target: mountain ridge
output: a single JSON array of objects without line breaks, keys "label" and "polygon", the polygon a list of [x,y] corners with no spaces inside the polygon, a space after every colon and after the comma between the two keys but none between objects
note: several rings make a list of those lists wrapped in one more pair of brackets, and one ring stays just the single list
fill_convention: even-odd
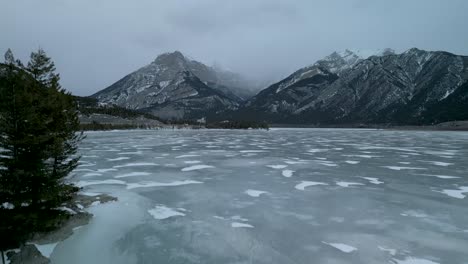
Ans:
[{"label": "mountain ridge", "polygon": [[[241,109],[244,115],[249,112],[254,113],[272,122],[335,123],[351,122],[380,123],[384,122],[413,123],[427,123],[430,118],[426,113],[426,108],[437,108],[437,102],[447,98],[468,80],[468,57],[437,51],[433,52],[412,48],[400,54],[387,54],[383,56],[371,56],[366,59],[350,62],[351,66],[345,65],[341,67],[342,71],[336,71],[328,64],[318,62],[311,66],[299,70],[278,83],[267,88],[246,103],[246,109]],[[304,71],[313,73],[303,79]],[[325,77],[332,76],[332,70],[336,73],[332,79]],[[317,84],[317,80],[325,81]],[[283,87],[279,91],[276,87]]]},{"label": "mountain ridge", "polygon": [[[399,53],[391,49],[368,51],[347,49],[341,52],[335,52],[312,64],[297,70],[284,79],[267,87],[246,101],[239,96],[233,93],[229,85],[236,82],[235,74],[230,83],[228,78],[223,78],[210,67],[186,57],[180,52],[165,53],[158,56],[153,62],[126,76],[117,82],[92,96],[103,102],[145,111],[167,118],[195,118],[208,117],[216,119],[248,119],[277,123],[299,123],[322,124],[345,123],[395,123],[408,124],[449,121],[450,116],[439,114],[436,109],[444,109],[445,113],[449,113],[447,101],[456,102],[455,109],[465,102],[453,98],[454,94],[464,99],[464,89],[460,89],[468,79],[468,57],[457,55],[443,51],[426,51],[415,48]],[[428,113],[434,116],[438,116],[440,120],[432,118]]]}]

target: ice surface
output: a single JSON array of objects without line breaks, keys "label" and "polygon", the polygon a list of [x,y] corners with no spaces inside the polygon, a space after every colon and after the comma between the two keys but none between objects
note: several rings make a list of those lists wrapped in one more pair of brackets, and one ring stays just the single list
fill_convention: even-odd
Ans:
[{"label": "ice surface", "polygon": [[397,251],[396,249],[393,249],[381,246],[378,246],[378,249],[382,251],[387,252],[391,255],[393,256],[396,255]]},{"label": "ice surface", "polygon": [[128,173],[115,176],[115,178],[120,178],[133,177],[144,176],[151,175],[151,173],[145,172],[130,172],[132,173]]},{"label": "ice surface", "polygon": [[295,188],[299,190],[305,190],[305,188],[311,186],[324,185],[328,185],[328,184],[321,182],[306,181],[302,181],[301,183],[296,185]]},{"label": "ice surface", "polygon": [[[468,134],[464,132],[402,131],[330,129],[273,129],[269,131],[241,130],[139,130],[88,133],[80,148],[80,155],[93,156],[82,160],[82,167],[75,170],[70,180],[83,187],[79,194],[109,194],[119,199],[115,202],[84,208],[94,215],[89,224],[75,231],[71,237],[59,243],[51,255],[51,264],[111,263],[115,264],[162,263],[204,263],[208,264],[231,263],[285,264],[301,263],[370,264],[379,263],[406,264],[418,261],[431,261],[435,263],[465,263],[468,258],[467,208],[466,203],[468,176]],[[180,170],[197,165],[213,166],[208,169],[185,171]],[[128,166],[112,168],[116,166],[147,163],[161,166]],[[341,250],[349,247],[358,249],[347,254]],[[288,166],[275,169],[266,165]],[[112,160],[120,157],[129,157],[124,160]],[[407,167],[425,170],[400,169]],[[395,166],[398,171],[384,166]],[[89,176],[94,172],[102,175]],[[149,211],[155,213],[157,220]]]},{"label": "ice surface", "polygon": [[248,189],[250,190],[246,190],[245,193],[250,196],[254,197],[258,197],[262,194],[265,194],[269,192],[256,190]]},{"label": "ice surface", "polygon": [[82,176],[84,177],[91,177],[100,176],[103,174],[99,173],[87,173]]},{"label": "ice surface", "polygon": [[166,207],[167,206],[161,205],[159,205],[154,208],[149,210],[148,209],[148,213],[156,219],[159,220],[167,219],[168,218],[178,216],[185,216],[185,214],[178,211],[174,209]]},{"label": "ice surface", "polygon": [[86,181],[79,181],[74,184],[78,187],[84,187],[92,185],[107,185],[111,184],[124,185],[126,184],[126,182],[119,180],[113,180],[109,179],[111,180],[104,180]]},{"label": "ice surface", "polygon": [[204,182],[189,180],[185,180],[183,181],[177,181],[165,183],[157,182],[147,182],[135,183],[131,183],[127,184],[127,189],[143,188],[158,187],[171,187],[184,185],[195,184],[200,184]]},{"label": "ice surface", "polygon": [[159,166],[159,164],[153,163],[143,162],[139,162],[141,163],[128,163],[126,164],[113,166],[114,168],[118,168],[133,167],[150,166]]},{"label": "ice surface", "polygon": [[109,168],[105,169],[98,169],[97,172],[103,173],[113,171],[118,171],[118,169],[112,168]]},{"label": "ice surface", "polygon": [[38,250],[39,250],[42,255],[48,258],[50,258],[50,257],[52,253],[56,247],[58,243],[52,243],[50,244],[34,244]]},{"label": "ice surface", "polygon": [[430,260],[418,258],[409,257],[403,260],[393,259],[395,264],[439,264],[441,263],[430,261]]},{"label": "ice surface", "polygon": [[119,155],[141,155],[144,153],[141,151],[135,151],[133,152],[121,152],[117,154]]},{"label": "ice surface", "polygon": [[333,247],[345,253],[350,253],[357,250],[357,248],[351,246],[346,244],[340,243],[330,243],[322,241],[322,243]]},{"label": "ice surface", "polygon": [[248,222],[249,220],[238,215],[234,215],[236,216],[232,216],[231,219],[231,220],[235,220],[239,221]]},{"label": "ice surface", "polygon": [[420,218],[425,218],[429,216],[423,212],[411,210],[407,210],[409,211],[406,211],[400,214],[403,216],[415,217]]}]

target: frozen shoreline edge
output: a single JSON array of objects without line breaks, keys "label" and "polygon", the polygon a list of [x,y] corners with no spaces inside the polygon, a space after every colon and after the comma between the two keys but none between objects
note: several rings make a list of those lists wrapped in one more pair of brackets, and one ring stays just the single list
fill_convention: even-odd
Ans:
[{"label": "frozen shoreline edge", "polygon": [[76,212],[58,228],[56,230],[46,233],[35,234],[32,239],[25,244],[22,248],[8,251],[6,255],[7,259],[7,263],[13,264],[28,263],[50,263],[50,256],[44,256],[37,246],[53,244],[57,244],[65,240],[74,234],[76,229],[88,225],[93,217],[93,215],[85,210],[98,202],[102,204],[117,201],[117,198],[106,194],[90,195],[82,194],[78,193],[74,198],[67,206],[69,208]]}]

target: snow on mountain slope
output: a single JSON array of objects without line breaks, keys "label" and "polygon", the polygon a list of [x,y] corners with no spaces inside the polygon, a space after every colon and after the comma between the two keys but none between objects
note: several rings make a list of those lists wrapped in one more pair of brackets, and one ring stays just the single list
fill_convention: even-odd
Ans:
[{"label": "snow on mountain slope", "polygon": [[451,100],[459,103],[454,108],[461,108],[464,103],[450,97],[463,95],[465,90],[459,88],[468,81],[468,57],[460,56],[445,52],[433,52],[416,49],[411,49],[401,54],[396,54],[391,50],[387,49],[379,52],[345,51],[340,53],[336,52],[308,67],[299,70],[280,82],[273,85],[262,91],[248,102],[242,111],[243,115],[255,115],[275,122],[318,123],[368,122],[379,123],[386,122],[409,123],[425,123],[445,120],[433,120],[427,113],[433,113],[443,105],[447,109],[446,101]]},{"label": "snow on mountain slope", "polygon": [[[172,53],[165,53],[160,55],[151,63],[126,76],[102,91],[91,96],[103,103],[116,105],[132,109],[143,109],[150,110],[155,109],[164,104],[166,108],[171,102],[175,102],[184,99],[187,104],[188,98],[197,98],[198,101],[202,96],[210,97],[214,96],[221,99],[219,101],[227,109],[235,108],[243,100],[242,96],[246,96],[246,92],[237,86],[245,85],[244,80],[236,74],[226,71],[216,70],[197,61],[188,58],[181,53],[177,51]],[[211,104],[207,104],[206,109],[208,111]],[[184,113],[190,112],[190,109],[185,109]]]}]

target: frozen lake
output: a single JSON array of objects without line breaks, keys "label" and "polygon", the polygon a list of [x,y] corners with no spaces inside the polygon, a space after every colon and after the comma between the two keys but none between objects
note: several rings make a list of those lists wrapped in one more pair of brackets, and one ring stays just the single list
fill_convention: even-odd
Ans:
[{"label": "frozen lake", "polygon": [[468,263],[468,197],[468,138],[468,133],[324,129],[274,129],[269,131],[243,131],[207,130],[90,132],[81,147],[82,159],[73,179],[87,194],[105,193],[118,197],[118,202],[94,205],[89,209],[95,216],[90,224],[76,230],[74,235],[57,245],[51,255],[52,263],[203,263],[207,264],[236,263],[326,263],[330,264],[351,263],[362,264],[388,263],[401,264]]}]

